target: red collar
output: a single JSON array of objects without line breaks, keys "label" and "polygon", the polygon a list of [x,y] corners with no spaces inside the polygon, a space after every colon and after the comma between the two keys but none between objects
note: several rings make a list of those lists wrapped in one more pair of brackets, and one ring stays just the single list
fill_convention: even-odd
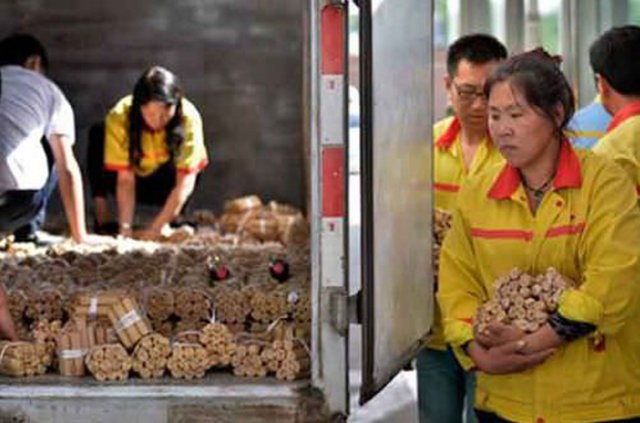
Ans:
[{"label": "red collar", "polygon": [[461,126],[458,118],[454,117],[446,130],[436,141],[435,146],[442,149],[449,149],[454,142],[460,131]]},{"label": "red collar", "polygon": [[618,111],[613,117],[607,129],[607,133],[611,131],[621,124],[626,120],[634,116],[640,115],[640,101],[629,104]]},{"label": "red collar", "polygon": [[[455,140],[459,134],[461,129],[461,125],[459,120],[457,116],[454,116],[451,122],[445,131],[440,136],[436,141],[435,144],[436,147],[442,149],[449,149],[453,144]],[[487,138],[490,142],[491,140],[489,133],[487,131]]]},{"label": "red collar", "polygon": [[[576,188],[580,187],[582,182],[580,162],[578,157],[568,140],[565,138],[561,142],[558,160],[558,166],[554,182],[554,189],[567,188]],[[506,199],[511,197],[521,183],[521,178],[518,170],[506,163],[490,190],[488,196],[492,199]]]}]

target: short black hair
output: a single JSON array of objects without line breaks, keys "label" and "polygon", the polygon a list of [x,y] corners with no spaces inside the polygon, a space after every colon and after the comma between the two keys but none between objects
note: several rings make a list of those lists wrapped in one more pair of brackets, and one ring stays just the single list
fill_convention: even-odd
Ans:
[{"label": "short black hair", "polygon": [[486,34],[477,33],[464,36],[457,39],[454,43],[450,45],[447,51],[447,71],[451,77],[455,76],[459,62],[462,60],[466,60],[474,64],[483,64],[495,60],[502,60],[506,58],[508,54],[505,46],[493,36]]},{"label": "short black hair", "polygon": [[[500,82],[508,82],[523,94],[528,104],[542,112],[554,125],[559,134],[563,133],[575,111],[575,99],[573,91],[568,81],[560,68],[561,59],[557,56],[551,56],[540,47],[530,51],[514,55],[496,67],[485,83],[484,90],[486,96],[488,97],[493,86]],[[559,124],[555,122],[555,109],[559,103],[564,111],[563,120]]]},{"label": "short black hair", "polygon": [[33,55],[38,55],[41,59],[41,63],[44,68],[48,68],[48,56],[46,50],[40,41],[30,34],[21,34],[17,33],[9,36],[0,41],[0,66],[7,65],[16,65],[23,66],[29,57]]},{"label": "short black hair", "polygon": [[640,27],[632,25],[611,28],[594,41],[589,50],[590,62],[593,72],[602,76],[618,92],[625,95],[640,95]]}]

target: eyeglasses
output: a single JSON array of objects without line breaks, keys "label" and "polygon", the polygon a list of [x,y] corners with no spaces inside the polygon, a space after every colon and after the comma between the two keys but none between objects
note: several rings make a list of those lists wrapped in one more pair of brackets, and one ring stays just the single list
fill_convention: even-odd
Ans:
[{"label": "eyeglasses", "polygon": [[454,87],[460,100],[464,102],[469,102],[469,103],[473,102],[477,98],[484,100],[486,100],[486,97],[482,89],[474,86],[469,85],[461,86],[452,81],[452,84]]}]

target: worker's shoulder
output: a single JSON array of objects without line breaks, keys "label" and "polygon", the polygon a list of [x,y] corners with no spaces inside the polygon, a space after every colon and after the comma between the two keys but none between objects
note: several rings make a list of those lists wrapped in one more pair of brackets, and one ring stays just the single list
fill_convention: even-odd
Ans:
[{"label": "worker's shoulder", "polygon": [[636,154],[640,154],[640,143],[636,142],[640,135],[640,116],[634,116],[627,119],[616,127],[605,134],[593,147],[594,152],[605,155],[615,153],[619,153],[623,151],[632,152]]},{"label": "worker's shoulder", "polygon": [[505,162],[496,162],[487,166],[476,174],[468,177],[462,184],[458,201],[464,201],[463,197],[469,201],[474,202],[480,196],[486,196],[494,185],[498,177],[505,167],[507,166]]},{"label": "worker's shoulder", "polygon": [[107,121],[122,120],[128,118],[132,104],[133,99],[132,95],[126,95],[118,100],[114,106],[110,109],[107,115]]},{"label": "worker's shoulder", "polygon": [[190,100],[185,97],[182,99],[182,103],[183,115],[188,119],[196,119],[200,120],[201,119],[200,114],[197,108]]},{"label": "worker's shoulder", "polygon": [[3,83],[15,86],[17,90],[22,91],[23,94],[27,90],[23,91],[19,87],[28,87],[28,90],[32,92],[40,92],[40,97],[43,93],[50,96],[61,97],[66,99],[62,91],[56,83],[41,73],[31,70],[21,66],[13,65],[6,65],[1,67],[0,67]]},{"label": "worker's shoulder", "polygon": [[602,179],[606,175],[610,178],[621,178],[625,179],[626,175],[623,169],[613,160],[606,154],[595,153],[592,151],[581,149],[577,149],[576,154],[579,158],[582,180],[589,184],[598,183],[597,179]]},{"label": "worker's shoulder", "polygon": [[433,128],[434,142],[437,137],[438,137],[447,130],[449,126],[450,126],[454,119],[454,117],[453,116],[449,116],[434,123]]}]

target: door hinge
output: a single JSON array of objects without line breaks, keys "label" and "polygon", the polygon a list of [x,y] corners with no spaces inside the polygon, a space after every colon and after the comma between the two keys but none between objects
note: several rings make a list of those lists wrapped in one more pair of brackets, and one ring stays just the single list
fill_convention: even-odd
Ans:
[{"label": "door hinge", "polygon": [[328,296],[329,305],[328,310],[330,325],[342,336],[347,336],[348,330],[349,323],[361,323],[360,291],[354,295],[349,296],[345,288],[337,287],[330,287],[326,289]]}]

